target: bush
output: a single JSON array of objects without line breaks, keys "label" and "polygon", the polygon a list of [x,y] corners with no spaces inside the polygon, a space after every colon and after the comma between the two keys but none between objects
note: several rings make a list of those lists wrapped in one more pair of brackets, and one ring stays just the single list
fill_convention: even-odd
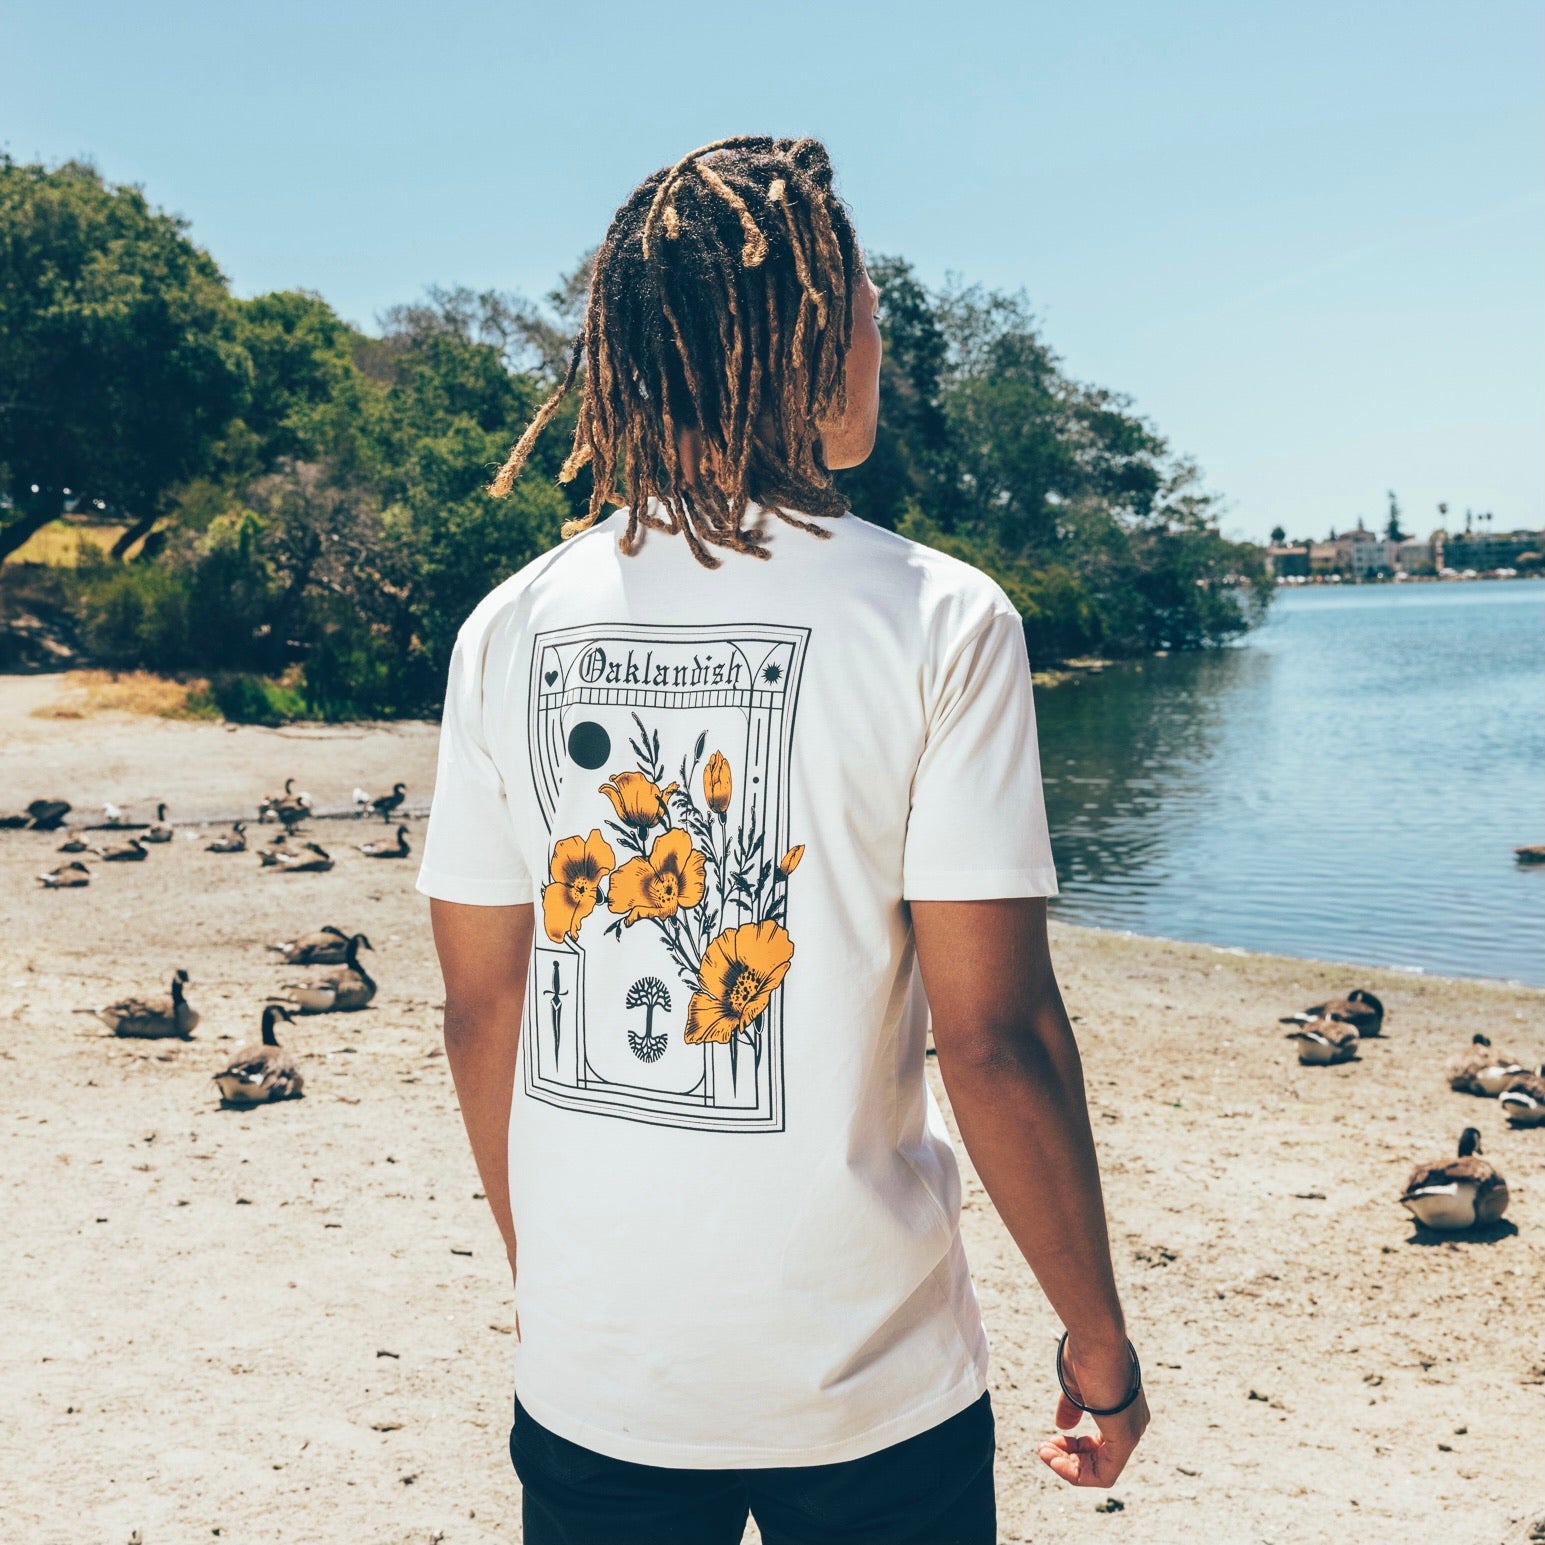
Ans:
[{"label": "bush", "polygon": [[306,716],[306,702],[299,687],[281,681],[241,672],[220,672],[211,678],[207,691],[196,691],[190,694],[187,703],[188,710],[195,715],[212,708],[229,722],[262,725],[276,725]]}]

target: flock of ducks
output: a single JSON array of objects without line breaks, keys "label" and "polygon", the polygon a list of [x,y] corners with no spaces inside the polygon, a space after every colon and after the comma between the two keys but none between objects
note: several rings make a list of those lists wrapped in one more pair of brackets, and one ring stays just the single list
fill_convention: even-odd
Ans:
[{"label": "flock of ducks", "polygon": [[[122,840],[101,845],[89,841],[82,829],[68,827],[57,851],[68,856],[67,861],[36,876],[45,889],[77,889],[90,885],[93,873],[80,855],[88,854],[103,862],[143,862],[149,855],[149,845],[170,843],[176,835],[163,802],[158,804],[153,822],[132,823],[120,807],[110,802],[102,806],[102,819],[84,830],[125,835]],[[315,840],[296,841],[297,830],[315,811],[310,793],[295,790],[295,779],[287,778],[281,791],[265,795],[258,805],[258,823],[274,820],[282,830],[257,852],[261,868],[296,873],[325,872],[334,868],[334,856]],[[58,831],[72,807],[66,800],[37,799],[23,811],[0,817],[0,828]],[[379,815],[387,824],[406,799],[406,786],[399,780],[386,792],[374,795],[356,786],[352,794],[355,816]],[[393,838],[353,844],[364,856],[375,859],[404,859],[411,855],[407,826],[398,824]],[[224,854],[248,852],[247,822],[239,820],[204,843],[205,851]],[[184,834],[196,840],[196,831]]]},{"label": "flock of ducks", "polygon": [[[1455,1156],[1439,1158],[1414,1166],[1399,1200],[1425,1228],[1454,1232],[1496,1222],[1507,1209],[1509,1193],[1506,1181],[1490,1162],[1481,1157],[1481,1131],[1468,1125],[1460,1135]],[[1515,1057],[1496,1050],[1485,1033],[1474,1034],[1469,1051],[1455,1060],[1448,1070],[1449,1087],[1459,1093],[1497,1100],[1509,1124],[1515,1128],[1545,1125],[1545,1065],[1533,1070]],[[1360,1040],[1382,1037],[1385,1007],[1371,991],[1355,989],[1344,998],[1315,1005],[1281,1019],[1295,1027],[1287,1036],[1297,1043],[1299,1061],[1309,1065],[1327,1065],[1356,1060]]]},{"label": "flock of ducks", "polygon": [[[241,1047],[213,1077],[224,1107],[247,1107],[298,1097],[303,1093],[304,1079],[293,1057],[277,1042],[277,1022],[292,1022],[295,1016],[366,1009],[376,995],[378,985],[359,959],[359,950],[373,948],[364,933],[348,934],[331,924],[314,933],[267,946],[284,964],[333,965],[335,969],[284,982],[262,1009],[260,1041]],[[189,973],[181,967],[174,973],[167,995],[128,997],[101,1007],[73,1010],[97,1018],[119,1038],[189,1040],[201,1017],[186,997]]]},{"label": "flock of ducks", "polygon": [[[245,1108],[302,1096],[305,1079],[293,1056],[278,1043],[277,1026],[301,1015],[357,1011],[370,1006],[378,986],[360,958],[360,951],[373,949],[367,935],[330,925],[266,947],[282,965],[332,968],[285,980],[262,1009],[260,1039],[239,1049],[213,1077],[223,1108]],[[116,1037],[190,1040],[201,1016],[188,1000],[189,972],[179,967],[166,994],[125,997],[107,1005],[73,1011],[97,1017]],[[334,867],[332,857],[315,842],[294,843],[298,827],[314,812],[311,797],[287,778],[283,790],[259,801],[258,823],[273,819],[283,830],[258,852],[261,867],[313,873]],[[133,831],[124,843],[92,846],[79,830],[67,829],[60,851],[69,854],[90,853],[108,862],[144,861],[149,845],[170,842],[175,835],[164,804],[157,805],[155,821],[135,826],[118,806],[108,803],[91,831]],[[0,826],[47,831],[59,831],[72,807],[64,800],[37,800],[13,817],[0,816]],[[388,792],[374,796],[356,787],[353,802],[356,816],[377,815],[387,824],[405,801],[405,784],[398,782]],[[406,825],[398,824],[393,839],[354,844],[365,857],[386,859],[407,858],[411,853]],[[75,888],[90,882],[84,863],[73,860],[37,877],[47,889]],[[204,844],[207,852],[230,853],[247,852],[247,822],[239,821]]]}]

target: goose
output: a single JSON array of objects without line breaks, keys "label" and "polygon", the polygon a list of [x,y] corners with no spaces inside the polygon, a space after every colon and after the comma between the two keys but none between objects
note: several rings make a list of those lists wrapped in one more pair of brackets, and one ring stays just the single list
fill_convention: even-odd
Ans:
[{"label": "goose", "polygon": [[1490,1163],[1479,1157],[1481,1146],[1479,1129],[1467,1126],[1459,1138],[1457,1159],[1440,1159],[1414,1167],[1400,1200],[1424,1227],[1439,1230],[1458,1230],[1498,1220],[1510,1201],[1506,1182]]},{"label": "goose", "polygon": [[90,884],[90,872],[84,864],[78,861],[72,861],[52,870],[39,874],[36,879],[46,888],[79,888]]},{"label": "goose", "polygon": [[283,826],[287,834],[292,834],[296,828],[312,814],[312,807],[308,796],[299,795],[280,802],[272,807],[272,813]]},{"label": "goose", "polygon": [[78,853],[90,851],[90,846],[78,830],[71,828],[67,830],[65,839],[56,850],[62,853]]},{"label": "goose", "polygon": [[1355,1025],[1360,1037],[1375,1037],[1381,1034],[1385,1011],[1382,1002],[1370,991],[1359,988],[1352,991],[1344,998],[1312,1006],[1295,1014],[1283,1017],[1279,1022],[1305,1024],[1318,1019],[1336,1019]]},{"label": "goose", "polygon": [[1491,1049],[1491,1042],[1485,1034],[1477,1033],[1472,1038],[1473,1051],[1454,1062],[1448,1070],[1449,1086],[1455,1091],[1486,1097],[1497,1097],[1514,1077],[1527,1071],[1524,1065],[1511,1057]]},{"label": "goose", "polygon": [[289,940],[267,945],[267,949],[280,955],[283,963],[308,965],[335,964],[344,962],[349,936],[333,925],[325,925],[319,930],[301,935]]},{"label": "goose", "polygon": [[1545,1125],[1545,1063],[1537,1072],[1526,1072],[1513,1077],[1499,1095],[1499,1105],[1510,1124],[1516,1127]]},{"label": "goose", "polygon": [[396,835],[396,842],[369,842],[355,845],[360,852],[369,858],[384,859],[407,858],[412,851],[407,840],[407,826],[398,825]]},{"label": "goose", "polygon": [[146,859],[148,854],[141,838],[137,835],[130,838],[124,843],[97,850],[97,855],[103,862],[137,862]]},{"label": "goose", "polygon": [[304,1014],[351,1011],[365,1008],[374,997],[377,985],[357,959],[359,950],[373,948],[365,934],[355,934],[346,941],[344,964],[337,969],[303,981],[284,984],[288,1000],[298,1006]]},{"label": "goose", "polygon": [[282,792],[266,794],[259,803],[258,809],[260,821],[266,820],[269,814],[273,812],[274,808],[293,796],[295,778],[286,778]]},{"label": "goose", "polygon": [[370,800],[370,807],[381,815],[383,822],[388,822],[392,813],[405,801],[405,784],[399,781],[394,784],[389,792],[378,795]]},{"label": "goose", "polygon": [[198,1013],[185,999],[184,988],[189,979],[188,972],[180,967],[173,976],[169,995],[145,998],[129,997],[99,1009],[77,1008],[73,1012],[94,1015],[119,1037],[153,1038],[178,1037],[187,1040],[201,1019]]},{"label": "goose", "polygon": [[237,853],[246,851],[245,822],[238,821],[233,824],[228,832],[212,838],[205,846],[206,851],[221,853]]},{"label": "goose", "polygon": [[156,808],[156,820],[146,828],[142,835],[142,841],[153,843],[167,843],[173,840],[174,830],[166,820],[167,805],[159,803]]},{"label": "goose", "polygon": [[247,1107],[302,1096],[303,1078],[292,1056],[278,1045],[274,1027],[278,1020],[293,1022],[292,1012],[279,1003],[270,1003],[262,1010],[261,1041],[241,1048],[213,1078],[220,1091],[223,1106]]},{"label": "goose", "polygon": [[1298,1042],[1298,1058],[1301,1064],[1318,1065],[1333,1064],[1355,1059],[1357,1055],[1358,1035],[1355,1027],[1341,1020],[1327,1018],[1310,1020],[1288,1034],[1287,1038]]},{"label": "goose", "polygon": [[72,807],[68,801],[56,799],[34,799],[27,806],[25,824],[28,829],[47,832],[58,830]]},{"label": "goose", "polygon": [[285,872],[326,872],[334,868],[334,861],[330,854],[318,844],[308,842],[300,850],[271,849],[274,866]]},{"label": "goose", "polygon": [[1516,862],[1522,865],[1534,865],[1545,864],[1545,844],[1535,844],[1517,847],[1513,850]]}]

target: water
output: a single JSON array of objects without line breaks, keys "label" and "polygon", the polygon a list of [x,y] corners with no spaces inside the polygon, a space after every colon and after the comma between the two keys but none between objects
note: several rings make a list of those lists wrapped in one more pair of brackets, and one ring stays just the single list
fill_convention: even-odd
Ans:
[{"label": "water", "polygon": [[1053,912],[1066,921],[1287,954],[1545,984],[1545,868],[1518,867],[1511,848],[1545,839],[1545,581],[1304,589],[1280,594],[1266,623],[1237,648],[1123,665],[1037,696],[1047,801],[1062,890]]}]

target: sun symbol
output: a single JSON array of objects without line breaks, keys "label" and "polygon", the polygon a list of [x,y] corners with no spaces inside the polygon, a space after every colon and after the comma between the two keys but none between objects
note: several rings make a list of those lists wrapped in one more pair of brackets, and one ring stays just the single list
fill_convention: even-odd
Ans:
[{"label": "sun symbol", "polygon": [[769,683],[775,683],[780,680],[783,674],[781,666],[774,661],[766,665],[761,673],[764,680]]}]

